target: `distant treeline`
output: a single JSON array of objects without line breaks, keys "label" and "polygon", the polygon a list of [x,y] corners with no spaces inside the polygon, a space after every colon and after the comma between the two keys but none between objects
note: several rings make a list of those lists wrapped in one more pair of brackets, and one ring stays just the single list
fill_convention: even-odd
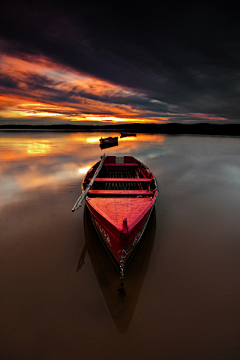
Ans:
[{"label": "distant treeline", "polygon": [[216,135],[223,135],[240,136],[240,124],[218,124],[206,123],[184,124],[177,123],[159,124],[153,124],[132,123],[128,124],[120,124],[98,125],[74,125],[70,124],[34,125],[1,125],[0,130],[10,130],[30,131],[34,130],[53,131],[78,131],[82,132],[103,131],[107,132],[120,131],[129,131],[139,133],[151,133],[156,134],[156,133],[177,135],[184,134]]}]

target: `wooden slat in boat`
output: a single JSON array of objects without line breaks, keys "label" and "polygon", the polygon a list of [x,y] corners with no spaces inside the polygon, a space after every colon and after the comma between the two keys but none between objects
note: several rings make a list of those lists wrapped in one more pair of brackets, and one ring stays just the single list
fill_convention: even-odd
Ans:
[{"label": "wooden slat in boat", "polygon": [[133,195],[140,195],[151,196],[152,194],[152,192],[145,190],[89,190],[88,194],[91,195],[112,195]]},{"label": "wooden slat in boat", "polygon": [[120,168],[124,166],[125,167],[138,167],[140,166],[136,163],[104,163],[104,166],[107,167],[113,167]]},{"label": "wooden slat in boat", "polygon": [[[143,182],[147,183],[151,182],[151,179],[143,178],[97,178],[96,177],[95,182],[126,182]],[[91,181],[92,179],[90,178],[89,180]]]}]

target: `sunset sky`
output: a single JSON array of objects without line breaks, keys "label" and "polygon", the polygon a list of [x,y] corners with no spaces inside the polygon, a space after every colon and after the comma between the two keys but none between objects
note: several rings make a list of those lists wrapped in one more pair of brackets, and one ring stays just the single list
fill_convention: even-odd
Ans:
[{"label": "sunset sky", "polygon": [[47,1],[33,2],[8,0],[1,9],[0,16],[0,124],[61,124],[66,123],[101,124],[121,122],[195,122],[240,123],[240,29],[237,9],[228,6],[224,3],[211,7],[204,8],[201,3],[186,6],[181,2],[173,5],[160,2],[66,1]]}]

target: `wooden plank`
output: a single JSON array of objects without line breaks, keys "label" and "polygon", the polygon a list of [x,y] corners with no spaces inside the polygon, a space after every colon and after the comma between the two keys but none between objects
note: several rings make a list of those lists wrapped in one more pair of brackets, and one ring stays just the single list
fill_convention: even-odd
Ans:
[{"label": "wooden plank", "polygon": [[135,163],[104,163],[104,166],[107,167],[139,167],[139,164]]},{"label": "wooden plank", "polygon": [[117,155],[116,157],[116,163],[124,163],[124,156],[118,157]]},{"label": "wooden plank", "polygon": [[88,194],[91,195],[150,195],[148,196],[152,195],[152,193],[151,191],[143,190],[89,190]]},{"label": "wooden plank", "polygon": [[91,181],[85,190],[79,197],[75,203],[72,209],[72,213],[73,212],[79,208],[81,206],[82,202],[88,193],[92,186],[102,167],[106,157],[105,153],[104,153],[98,167],[95,171],[94,175]]},{"label": "wooden plank", "polygon": [[[96,177],[95,182],[134,182],[138,183],[141,182],[145,182],[150,183],[151,181],[151,179],[143,178],[97,178]],[[91,181],[91,177],[89,180]]]}]

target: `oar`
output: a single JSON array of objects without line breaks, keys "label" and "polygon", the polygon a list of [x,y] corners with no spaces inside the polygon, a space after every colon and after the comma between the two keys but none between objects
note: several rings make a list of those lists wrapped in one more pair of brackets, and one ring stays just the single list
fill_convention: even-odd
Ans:
[{"label": "oar", "polygon": [[82,202],[86,196],[88,192],[91,188],[97,176],[103,165],[104,161],[106,157],[105,154],[102,157],[102,159],[91,181],[85,190],[80,196],[77,200],[72,209],[72,213],[73,212],[79,208],[82,204]]}]

